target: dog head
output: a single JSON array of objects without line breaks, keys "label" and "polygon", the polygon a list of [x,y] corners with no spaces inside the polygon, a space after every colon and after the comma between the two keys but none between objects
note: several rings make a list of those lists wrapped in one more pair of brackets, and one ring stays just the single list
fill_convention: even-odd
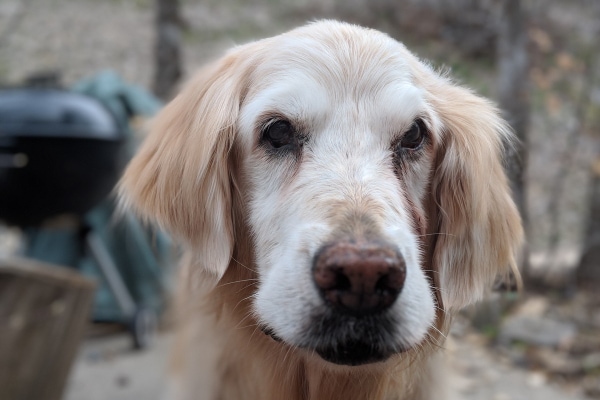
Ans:
[{"label": "dog head", "polygon": [[520,220],[508,188],[501,161],[502,147],[512,136],[494,107],[487,101],[458,86],[417,59],[404,46],[380,32],[325,20],[276,37],[237,47],[203,71],[159,114],[152,132],[125,173],[120,188],[124,202],[180,239],[195,260],[195,264],[218,282],[228,268],[244,268],[231,261],[237,247],[244,243],[253,250],[243,262],[252,263],[258,282],[250,299],[253,316],[261,327],[289,345],[317,352],[323,359],[338,364],[354,365],[375,362],[422,345],[445,313],[480,299],[498,273],[516,272],[513,256],[521,239]]}]

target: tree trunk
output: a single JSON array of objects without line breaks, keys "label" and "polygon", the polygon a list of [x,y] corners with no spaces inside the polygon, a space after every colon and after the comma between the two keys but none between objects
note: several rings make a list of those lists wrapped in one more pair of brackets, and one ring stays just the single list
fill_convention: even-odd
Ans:
[{"label": "tree trunk", "polygon": [[[514,147],[509,146],[507,172],[511,183],[515,201],[521,213],[526,232],[528,223],[525,180],[525,175],[528,155],[527,150],[528,143],[527,136],[530,109],[529,98],[529,81],[528,77],[529,67],[529,59],[527,49],[528,40],[526,15],[519,0],[500,0],[501,9],[498,30],[497,48],[498,88],[500,106],[505,113],[519,141]],[[523,274],[527,278],[528,270],[528,251],[524,249],[521,262]]]},{"label": "tree trunk", "polygon": [[155,17],[156,29],[155,54],[155,66],[154,93],[160,98],[167,101],[173,93],[175,86],[182,74],[181,61],[181,19],[179,15],[179,0],[156,0],[156,13]]},{"label": "tree trunk", "polygon": [[600,283],[600,154],[595,163],[593,170],[592,186],[590,196],[590,214],[588,218],[588,225],[585,238],[585,242],[583,254],[578,268],[576,277],[578,285],[591,288],[596,289]]}]

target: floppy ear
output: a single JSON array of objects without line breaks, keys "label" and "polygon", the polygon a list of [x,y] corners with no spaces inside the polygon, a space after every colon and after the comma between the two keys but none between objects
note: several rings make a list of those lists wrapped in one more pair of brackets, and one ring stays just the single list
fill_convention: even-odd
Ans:
[{"label": "floppy ear", "polygon": [[125,207],[131,208],[147,220],[158,223],[161,227],[194,249],[198,258],[194,262],[217,278],[221,277],[229,263],[233,248],[233,231],[231,211],[231,191],[228,167],[228,154],[233,143],[240,104],[245,86],[244,59],[235,51],[201,71],[192,81],[187,83],[182,92],[160,112],[154,121],[149,135],[127,168],[119,186],[119,194]]},{"label": "floppy ear", "polygon": [[512,136],[510,129],[491,103],[467,90],[450,84],[437,87],[432,103],[442,121],[442,134],[432,181],[432,205],[435,210],[428,229],[434,236],[432,267],[438,272],[437,283],[441,289],[441,299],[446,309],[457,309],[481,299],[498,274],[506,276],[511,272],[520,280],[515,258],[523,236],[520,217],[512,198],[502,163],[502,153],[505,145],[511,142]]}]

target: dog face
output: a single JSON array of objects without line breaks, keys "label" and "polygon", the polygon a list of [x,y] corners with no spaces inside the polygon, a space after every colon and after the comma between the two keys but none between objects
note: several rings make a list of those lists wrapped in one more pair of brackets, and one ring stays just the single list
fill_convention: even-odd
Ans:
[{"label": "dog face", "polygon": [[[433,157],[432,150],[438,121],[402,57],[402,48],[391,41],[374,42],[371,33],[345,37],[339,33],[326,42],[312,37],[284,39],[276,52],[257,67],[253,76],[269,78],[258,88],[249,92],[240,110],[239,136],[243,151],[242,170],[248,183],[248,218],[254,238],[260,282],[254,301],[255,314],[260,323],[287,343],[318,351],[324,358],[341,363],[356,363],[377,360],[420,343],[433,322],[435,313],[433,294],[422,267],[421,251],[424,237],[424,203]],[[385,283],[395,274],[405,276],[396,284]]]},{"label": "dog face", "polygon": [[492,105],[434,73],[397,42],[378,32],[327,20],[236,49],[200,75],[158,116],[156,127],[122,178],[121,191],[126,203],[178,236],[195,256],[199,267],[220,278],[227,268],[237,268],[230,258],[242,241],[250,244],[254,268],[259,282],[252,297],[252,315],[263,330],[291,346],[307,349],[332,363],[354,365],[376,362],[420,346],[439,322],[440,310],[456,309],[479,298],[492,279],[514,265],[513,254],[521,236],[519,218],[510,196],[500,159],[502,144],[510,135]]}]

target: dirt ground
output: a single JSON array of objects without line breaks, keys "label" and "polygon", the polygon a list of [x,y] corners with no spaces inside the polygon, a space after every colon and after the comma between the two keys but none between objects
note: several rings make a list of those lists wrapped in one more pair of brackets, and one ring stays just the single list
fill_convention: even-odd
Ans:
[{"label": "dirt ground", "polygon": [[[88,339],[82,347],[66,390],[65,400],[132,400],[136,399],[159,400],[165,394],[168,349],[172,339],[170,334],[162,334],[157,340],[153,348],[143,351],[132,351],[130,338],[125,334],[115,334],[93,339]],[[473,332],[453,334],[445,350],[448,357],[447,379],[449,400],[585,400],[580,388],[554,384],[549,377],[540,371],[529,371],[514,367],[511,362],[490,351],[484,344],[485,338]]]},{"label": "dirt ground", "polygon": [[[450,362],[448,382],[455,400],[580,400],[600,397],[600,303],[594,295],[578,294],[568,297],[550,291],[542,296],[526,295],[519,303],[492,309],[493,323],[483,321],[476,330],[470,324],[486,312],[459,318],[446,349]],[[0,5],[0,84],[16,84],[32,73],[44,70],[60,71],[66,86],[106,69],[114,70],[129,82],[150,88],[152,79],[153,0],[1,0]],[[562,210],[558,220],[562,233],[559,241],[548,251],[548,205],[558,166],[556,161],[565,155],[561,146],[567,139],[560,135],[573,122],[551,97],[540,102],[551,106],[551,116],[537,114],[532,117],[532,144],[536,150],[530,154],[529,182],[532,241],[534,267],[572,268],[579,255],[589,178],[584,167],[591,154],[589,140],[583,137],[568,143],[575,155],[567,173],[559,204]],[[331,15],[335,0],[286,0],[279,2],[267,0],[208,0],[200,2],[185,0],[183,9],[188,29],[184,34],[184,69],[187,77],[207,60],[215,57],[231,45],[283,31],[307,20]],[[121,334],[86,339],[72,373],[65,400],[114,400],[159,399],[164,389],[167,354],[171,339],[169,334],[161,335],[151,351],[131,352],[128,336]],[[477,88],[493,85],[493,75],[481,65],[465,67],[450,56],[440,61],[456,68],[462,80],[473,83]],[[0,253],[19,249],[13,233],[0,228]],[[437,43],[422,43],[417,52],[427,57],[436,57],[444,46]],[[565,333],[540,344],[531,339],[532,332],[538,337],[547,330]],[[556,14],[578,25],[582,18],[580,9]],[[504,315],[522,318],[512,325],[499,322]],[[524,327],[525,331],[514,330],[514,325]],[[544,42],[544,36],[538,33],[538,41]]]}]

